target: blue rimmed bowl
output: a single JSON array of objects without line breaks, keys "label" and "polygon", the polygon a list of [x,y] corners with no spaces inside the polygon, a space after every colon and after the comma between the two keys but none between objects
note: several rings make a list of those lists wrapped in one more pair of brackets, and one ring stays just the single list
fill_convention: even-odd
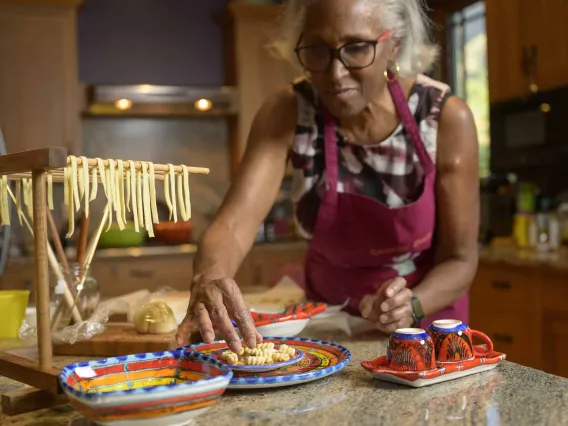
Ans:
[{"label": "blue rimmed bowl", "polygon": [[168,426],[185,424],[204,411],[221,397],[230,381],[233,374],[230,368],[209,356],[184,348],[162,352],[131,355],[72,364],[63,368],[59,378],[62,387],[70,402],[80,413],[98,424],[120,426]]}]

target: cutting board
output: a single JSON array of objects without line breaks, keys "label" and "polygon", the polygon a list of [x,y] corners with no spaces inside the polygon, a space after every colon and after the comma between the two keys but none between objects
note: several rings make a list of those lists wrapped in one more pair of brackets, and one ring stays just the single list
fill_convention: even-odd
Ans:
[{"label": "cutting board", "polygon": [[53,355],[78,356],[101,357],[110,357],[133,354],[151,352],[158,352],[176,348],[175,336],[175,332],[164,334],[141,334],[137,333],[132,324],[126,323],[107,324],[103,333],[85,341],[79,341],[73,344],[53,344]]}]

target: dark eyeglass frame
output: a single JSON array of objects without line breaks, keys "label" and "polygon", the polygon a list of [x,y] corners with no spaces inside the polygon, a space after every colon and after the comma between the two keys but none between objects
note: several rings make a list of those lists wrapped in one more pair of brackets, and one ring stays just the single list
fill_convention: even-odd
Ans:
[{"label": "dark eyeglass frame", "polygon": [[[301,57],[301,53],[303,50],[312,49],[319,46],[323,48],[323,45],[313,45],[299,46],[302,36],[298,39],[298,43],[294,50],[300,64],[306,71],[313,72],[324,72],[328,70],[333,60],[335,59],[339,60],[346,69],[351,70],[358,70],[366,68],[372,65],[376,58],[376,47],[379,43],[389,39],[391,35],[391,31],[389,30],[382,34],[377,39],[371,40],[365,40],[350,42],[346,43],[338,48],[333,48],[326,46],[329,51],[329,60],[325,67],[316,70],[307,68],[302,61]],[[348,66],[341,56],[341,52],[345,47],[364,43],[373,46],[373,57],[371,61],[368,65],[356,67],[357,66]]]}]

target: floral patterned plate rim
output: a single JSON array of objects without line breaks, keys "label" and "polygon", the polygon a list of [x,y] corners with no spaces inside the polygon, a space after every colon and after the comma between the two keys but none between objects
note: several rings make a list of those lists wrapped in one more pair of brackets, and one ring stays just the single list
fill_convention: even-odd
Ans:
[{"label": "floral patterned plate rim", "polygon": [[274,370],[298,363],[304,356],[304,352],[296,348],[296,354],[293,358],[286,361],[278,362],[269,364],[257,365],[249,365],[237,364],[237,365],[225,363],[221,357],[222,353],[227,349],[221,349],[211,353],[211,356],[218,361],[227,365],[234,372],[238,371],[251,372],[261,372]]},{"label": "floral patterned plate rim", "polygon": [[[286,344],[304,352],[303,358],[297,363],[275,370],[258,373],[235,371],[227,389],[252,389],[289,386],[324,378],[341,370],[348,365],[351,359],[351,353],[347,348],[335,343],[314,339],[296,337],[292,338],[278,337],[268,337],[263,339],[263,342],[272,342],[276,345]],[[195,350],[205,354],[210,354],[221,349],[227,349],[226,341],[218,341],[211,344],[202,343],[189,346],[190,350]]]},{"label": "floral patterned plate rim", "polygon": [[[373,360],[361,362],[361,366],[367,371],[371,373],[376,379],[405,384],[415,387],[419,387],[465,376],[494,368],[506,359],[506,354],[494,351],[492,353],[474,358],[467,361],[438,363],[438,368],[425,371],[399,371],[389,368],[386,356],[381,356]],[[483,350],[486,345],[478,345],[477,348]]]}]

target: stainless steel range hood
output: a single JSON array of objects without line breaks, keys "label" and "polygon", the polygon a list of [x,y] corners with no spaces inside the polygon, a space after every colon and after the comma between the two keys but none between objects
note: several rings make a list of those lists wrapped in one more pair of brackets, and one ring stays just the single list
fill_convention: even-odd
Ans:
[{"label": "stainless steel range hood", "polygon": [[237,91],[235,87],[227,86],[211,87],[145,85],[104,85],[90,86],[86,88],[84,116],[101,116],[134,117],[146,116],[151,117],[185,117],[229,116],[237,114]]}]

